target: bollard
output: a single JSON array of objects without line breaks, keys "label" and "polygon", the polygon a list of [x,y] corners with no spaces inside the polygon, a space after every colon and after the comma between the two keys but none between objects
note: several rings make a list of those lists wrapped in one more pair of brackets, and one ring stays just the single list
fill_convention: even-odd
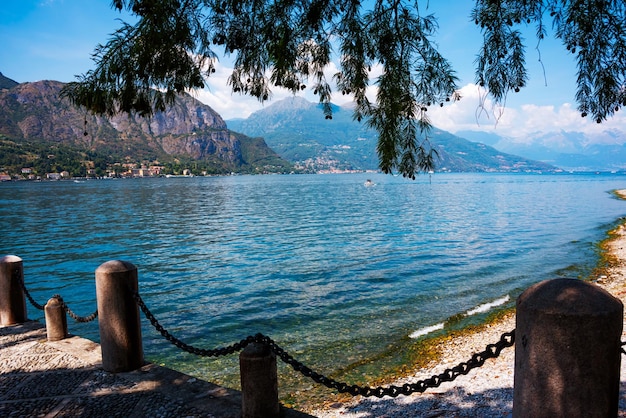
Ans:
[{"label": "bollard", "polygon": [[56,341],[64,339],[68,336],[67,319],[66,313],[60,297],[54,296],[49,299],[44,308],[46,325],[47,339],[49,341]]},{"label": "bollard", "polygon": [[251,343],[241,352],[239,357],[240,363],[240,373],[242,393],[242,418],[277,418],[280,414],[280,406],[278,398],[278,385],[276,357],[267,344]]},{"label": "bollard", "polygon": [[13,255],[8,255],[0,258],[0,325],[10,325],[23,323],[27,321],[27,316],[25,296],[22,287],[21,282],[23,282],[23,263],[21,258]]},{"label": "bollard", "polygon": [[616,417],[618,412],[621,351],[620,341],[623,323],[623,303],[596,285],[573,279],[557,279],[539,283],[526,290],[517,300],[513,418],[531,417],[535,418],[550,417],[584,418],[603,417]]},{"label": "bollard", "polygon": [[102,356],[102,363],[104,370],[111,372],[123,372],[130,371],[140,368],[144,363],[139,311],[138,306],[132,294],[138,290],[138,276],[136,267],[130,263],[122,261],[109,261],[99,266],[95,272],[97,304]]}]

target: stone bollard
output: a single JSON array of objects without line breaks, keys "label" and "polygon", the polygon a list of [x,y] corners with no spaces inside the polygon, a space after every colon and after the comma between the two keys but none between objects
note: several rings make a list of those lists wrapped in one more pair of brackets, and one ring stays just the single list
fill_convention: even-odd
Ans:
[{"label": "stone bollard", "polygon": [[133,295],[138,289],[138,276],[136,267],[130,263],[122,261],[109,261],[99,266],[95,272],[96,282],[96,293],[103,369],[110,372],[123,372],[130,371],[140,368],[144,363],[139,310]]},{"label": "stone bollard", "polygon": [[25,296],[20,282],[23,282],[23,262],[21,258],[13,255],[8,255],[0,258],[0,325],[10,325],[23,323],[27,321],[27,316]]},{"label": "stone bollard", "polygon": [[513,416],[514,417],[553,418],[558,417],[577,418],[616,417],[618,412],[621,351],[621,337],[623,322],[623,303],[596,285],[573,279],[556,279],[539,283],[526,290],[517,300]]},{"label": "stone bollard", "polygon": [[48,341],[56,341],[64,339],[68,336],[67,319],[66,312],[60,298],[56,296],[51,297],[44,307],[47,338]]},{"label": "stone bollard", "polygon": [[277,418],[280,414],[280,405],[278,399],[278,386],[276,357],[267,344],[251,343],[241,352],[239,357],[240,363],[240,373],[242,393],[242,418]]}]

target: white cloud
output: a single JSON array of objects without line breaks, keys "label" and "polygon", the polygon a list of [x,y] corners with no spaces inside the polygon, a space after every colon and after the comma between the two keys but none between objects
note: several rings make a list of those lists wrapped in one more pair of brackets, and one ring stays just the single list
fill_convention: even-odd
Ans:
[{"label": "white cloud", "polygon": [[550,105],[540,106],[533,104],[524,104],[518,107],[508,107],[500,108],[494,105],[493,101],[485,97],[485,91],[474,84],[469,84],[460,89],[462,97],[460,101],[445,105],[441,108],[434,107],[429,111],[432,123],[438,127],[453,133],[464,130],[491,132],[501,136],[521,139],[533,133],[540,132],[557,132],[561,131],[578,132],[583,132],[589,135],[597,135],[608,130],[619,130],[626,133],[626,113],[619,113],[600,124],[588,117],[583,118],[573,104],[565,103],[558,106]]},{"label": "white cloud", "polygon": [[[582,118],[573,104],[565,103],[557,106],[549,105],[522,104],[516,107],[498,106],[486,95],[484,89],[470,83],[460,88],[461,101],[445,103],[443,107],[436,105],[429,108],[429,116],[434,126],[453,133],[465,130],[489,132],[505,137],[514,138],[519,141],[534,133],[543,132],[575,131],[597,136],[599,141],[607,136],[600,133],[610,130],[626,131],[626,112],[620,112],[600,125],[590,118]],[[232,92],[227,80],[233,70],[231,66],[217,62],[216,71],[209,77],[207,88],[192,93],[198,100],[210,106],[225,119],[246,118],[252,113],[275,102],[293,95],[289,90],[273,87],[271,99],[263,103],[253,97]],[[377,65],[371,72],[371,86],[368,92],[369,100],[375,100],[376,90],[374,83],[381,70]],[[352,100],[351,95],[343,96],[341,92],[333,91],[332,102],[343,106]],[[313,102],[318,102],[310,86],[297,94]],[[336,91],[332,78],[338,70],[334,63],[325,70],[326,76]]]},{"label": "white cloud", "polygon": [[[207,85],[204,89],[193,92],[192,94],[195,98],[211,107],[225,119],[242,118],[246,118],[252,113],[262,108],[264,104],[254,97],[237,93],[233,93],[231,88],[228,84],[228,78],[232,72],[232,68],[217,62],[215,66],[215,73],[211,74],[207,81]],[[291,94],[283,89],[273,88],[271,101],[265,102],[269,104],[274,100],[278,100],[287,97]]]},{"label": "white cloud", "polygon": [[[242,118],[246,118],[256,111],[275,102],[294,95],[291,91],[283,88],[275,87],[271,87],[271,95],[270,99],[263,103],[254,97],[233,92],[227,81],[232,72],[233,68],[229,65],[217,62],[215,66],[215,72],[207,79],[207,88],[190,93],[197,99],[213,108],[217,112],[225,119]],[[303,97],[312,102],[316,102],[320,99],[314,95],[309,85],[308,87],[295,95]],[[325,70],[325,74],[333,89],[336,90],[333,81],[332,77],[338,70],[333,62]],[[339,92],[334,91],[331,96],[331,102],[338,104],[342,104],[351,100]]]},{"label": "white cloud", "polygon": [[491,99],[486,96],[484,90],[473,84],[468,84],[459,90],[461,97],[460,101],[450,102],[446,102],[443,107],[436,106],[432,106],[429,111],[429,116],[433,124],[440,128],[454,133],[461,130],[471,130],[492,131],[497,128],[501,128],[510,124],[516,113],[513,109],[503,109],[495,105]]},{"label": "white cloud", "polygon": [[[233,68],[225,62],[215,62],[215,72],[207,79],[207,87],[190,93],[198,100],[212,108],[225,119],[246,118],[256,111],[275,102],[294,95],[291,91],[276,87],[271,88],[272,94],[269,100],[263,103],[256,98],[238,93],[233,93],[227,82],[228,78],[232,72]],[[352,101],[352,96],[343,94],[336,89],[333,77],[339,70],[335,63],[331,63],[324,71],[325,75],[333,90],[330,97],[333,104],[344,105]],[[310,85],[305,89],[295,95],[303,97],[312,102],[318,102],[319,97],[314,95]],[[381,65],[374,65],[370,74],[371,85],[377,78],[382,72]],[[377,90],[376,86],[372,85],[368,88],[368,98],[374,102]]]}]

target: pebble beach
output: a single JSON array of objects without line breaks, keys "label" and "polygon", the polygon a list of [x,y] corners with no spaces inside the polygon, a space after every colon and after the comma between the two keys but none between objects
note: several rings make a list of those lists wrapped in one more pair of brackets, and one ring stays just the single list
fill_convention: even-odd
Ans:
[{"label": "pebble beach", "polygon": [[[512,416],[513,400],[514,346],[503,350],[497,359],[488,359],[482,367],[473,370],[467,375],[461,375],[455,381],[443,383],[436,389],[429,389],[425,393],[406,396],[375,398],[367,398],[357,397],[346,400],[337,398],[305,412],[320,418],[344,417],[349,418],[390,418],[413,417],[433,418],[438,417],[480,417],[485,418],[508,417]],[[430,377],[469,359],[473,353],[484,351],[487,344],[498,342],[502,334],[515,329],[515,313],[511,312],[493,322],[487,323],[477,329],[444,339],[435,348],[436,356],[429,364],[390,384],[398,385],[415,382]],[[626,304],[626,220],[610,232],[607,240],[602,245],[604,263],[589,280],[603,288]],[[621,371],[619,417],[626,417],[626,356],[622,356]],[[615,193],[626,201],[626,190],[619,190]],[[626,319],[621,340],[626,342]]]}]

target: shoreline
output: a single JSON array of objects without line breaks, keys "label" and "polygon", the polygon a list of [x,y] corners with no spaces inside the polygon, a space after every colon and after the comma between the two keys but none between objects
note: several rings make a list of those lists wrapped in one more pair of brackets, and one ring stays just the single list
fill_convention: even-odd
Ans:
[{"label": "shoreline", "polygon": [[[332,395],[321,405],[305,407],[304,411],[319,418],[330,418],[341,417],[352,418],[379,417],[394,418],[419,416],[432,417],[506,417],[511,415],[513,402],[514,346],[503,350],[498,358],[487,360],[483,366],[458,377],[455,381],[442,383],[438,388],[428,390],[422,394],[416,394],[394,398],[369,398]],[[469,359],[474,353],[483,351],[488,344],[497,342],[502,334],[515,329],[515,307],[499,313],[481,325],[450,333],[429,342],[428,359],[407,372],[405,377],[400,377],[384,383],[398,385],[416,382],[430,377]],[[597,266],[586,280],[603,288],[626,304],[626,219],[618,219],[616,227],[606,233],[606,238],[598,245],[601,250],[600,259]],[[626,417],[626,361],[623,355],[621,365],[619,417]],[[616,197],[626,201],[626,189],[613,191]],[[625,315],[621,341],[626,341],[626,319]]]}]

